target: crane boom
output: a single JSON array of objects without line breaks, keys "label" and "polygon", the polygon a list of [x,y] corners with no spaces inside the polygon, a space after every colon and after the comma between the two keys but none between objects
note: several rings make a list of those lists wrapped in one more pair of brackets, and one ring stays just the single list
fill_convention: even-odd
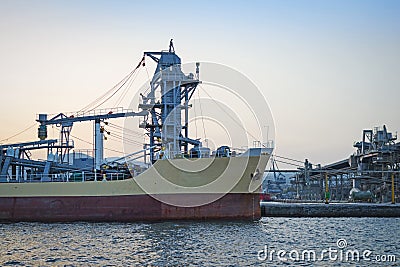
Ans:
[{"label": "crane boom", "polygon": [[75,122],[92,121],[99,120],[103,120],[115,118],[127,117],[140,116],[144,116],[148,115],[148,111],[135,112],[129,111],[128,112],[114,113],[108,112],[110,113],[96,115],[80,116],[67,116],[62,113],[59,114],[52,118],[48,120],[47,119],[47,114],[39,114],[39,118],[36,121],[40,123],[42,125],[50,125],[59,124],[61,125],[66,124],[70,124]]},{"label": "crane boom", "polygon": [[45,140],[47,137],[47,125],[56,125],[61,126],[60,137],[60,145],[57,149],[57,153],[61,162],[59,163],[69,163],[69,152],[72,147],[70,140],[70,134],[74,122],[94,121],[94,137],[95,142],[94,146],[95,154],[95,169],[99,170],[103,160],[103,127],[100,126],[100,122],[109,119],[127,117],[144,116],[148,115],[148,111],[133,112],[132,110],[124,110],[118,109],[118,111],[124,111],[115,113],[112,110],[104,113],[92,114],[83,114],[75,113],[78,115],[67,115],[62,112],[48,120],[48,114],[39,114],[38,118],[36,121],[40,123],[38,130],[38,136],[40,140]]}]

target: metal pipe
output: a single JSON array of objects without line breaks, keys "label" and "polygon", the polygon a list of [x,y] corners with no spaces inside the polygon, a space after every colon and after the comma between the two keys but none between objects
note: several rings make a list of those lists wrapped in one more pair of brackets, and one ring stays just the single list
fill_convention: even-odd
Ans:
[{"label": "metal pipe", "polygon": [[394,173],[392,173],[391,178],[392,185],[391,188],[391,203],[394,204],[395,204],[395,189],[394,176],[395,178]]},{"label": "metal pipe", "polygon": [[100,124],[100,120],[95,120],[95,128],[94,132],[95,146],[95,168],[96,170],[100,170],[101,165],[103,161],[103,135]]},{"label": "metal pipe", "polygon": [[330,193],[329,192],[328,174],[329,173],[325,173],[325,204],[329,204]]}]

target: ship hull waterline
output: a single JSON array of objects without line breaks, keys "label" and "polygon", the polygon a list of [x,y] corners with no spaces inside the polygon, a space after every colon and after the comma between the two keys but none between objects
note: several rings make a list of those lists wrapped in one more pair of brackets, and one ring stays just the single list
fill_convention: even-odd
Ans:
[{"label": "ship hull waterline", "polygon": [[[194,181],[208,177],[206,172],[216,173],[214,168],[218,169],[230,163],[236,168],[243,167],[243,161],[246,165],[245,169],[231,170],[228,175],[241,172],[240,177],[229,191],[225,192],[216,185],[213,189],[200,192],[190,191],[191,192],[174,191],[174,187],[163,191],[151,192],[143,190],[133,178],[120,181],[96,182],[54,182],[32,183],[6,183],[0,184],[0,222],[34,221],[41,222],[72,222],[76,221],[109,222],[161,221],[168,220],[194,220],[239,219],[256,220],[261,217],[261,209],[259,203],[259,188],[262,178],[253,176],[256,170],[264,170],[270,155],[267,156],[217,160],[203,171],[186,173],[183,182]],[[137,177],[148,179],[155,176],[151,171],[167,170],[163,175],[177,178],[182,184],[182,171],[179,170],[179,175],[173,171],[167,162],[161,162]],[[174,204],[178,199],[178,203],[200,203],[204,200],[203,204],[187,206]],[[249,191],[249,185],[257,179],[255,190]]]}]

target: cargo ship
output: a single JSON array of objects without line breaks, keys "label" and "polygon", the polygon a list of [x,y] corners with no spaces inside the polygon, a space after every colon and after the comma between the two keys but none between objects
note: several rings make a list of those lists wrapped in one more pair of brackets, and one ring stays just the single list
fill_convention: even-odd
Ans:
[{"label": "cargo ship", "polygon": [[[125,109],[112,109],[100,111],[92,109],[71,114],[62,113],[52,116],[45,114],[38,114],[38,141],[0,145],[0,222],[32,221],[51,222],[95,221],[122,222],[177,220],[241,219],[258,219],[261,215],[259,200],[259,191],[265,168],[273,149],[259,142],[257,146],[238,151],[224,144],[213,151],[197,139],[190,139],[188,132],[189,124],[188,111],[193,93],[201,82],[199,78],[199,64],[196,62],[196,73],[184,74],[181,68],[181,59],[176,53],[171,39],[169,49],[155,52],[145,52],[143,58],[133,72],[145,64],[145,58],[151,58],[157,65],[147,93],[142,94],[138,112]],[[103,143],[105,131],[102,123],[115,118],[141,118],[139,126],[146,132],[147,140],[142,149],[111,161],[105,161],[103,154]],[[94,125],[94,158],[77,157],[72,152],[74,145],[71,135],[72,124],[84,121],[92,121]],[[60,128],[60,139],[47,139],[47,128],[52,124]],[[47,150],[47,160],[36,160],[31,158],[30,150],[43,149]],[[143,153],[143,159],[139,165],[137,160]],[[124,80],[119,84],[124,84],[128,80]]]}]

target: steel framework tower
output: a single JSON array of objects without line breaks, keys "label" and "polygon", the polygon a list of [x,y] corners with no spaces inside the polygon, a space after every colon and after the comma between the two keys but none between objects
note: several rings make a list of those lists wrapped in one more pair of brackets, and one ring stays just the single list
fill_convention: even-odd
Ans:
[{"label": "steel framework tower", "polygon": [[[150,111],[150,118],[147,119],[142,127],[147,129],[150,140],[149,144],[150,148],[150,160],[153,164],[156,160],[155,155],[155,151],[161,151],[164,158],[173,158],[182,156],[182,152],[188,154],[188,145],[199,146],[201,142],[189,138],[188,119],[188,114],[189,102],[199,82],[199,63],[196,63],[196,76],[192,73],[185,75],[181,69],[181,59],[175,52],[171,38],[169,50],[158,52],[145,52],[144,55],[149,57],[155,61],[157,65],[154,75],[150,83],[150,91],[146,96],[142,95],[142,102],[138,107]],[[182,119],[182,110],[184,113]]]}]

